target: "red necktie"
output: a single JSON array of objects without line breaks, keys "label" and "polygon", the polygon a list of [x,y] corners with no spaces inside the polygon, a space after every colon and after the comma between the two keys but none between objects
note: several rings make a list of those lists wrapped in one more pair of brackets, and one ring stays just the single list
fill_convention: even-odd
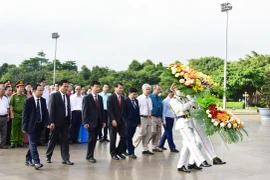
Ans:
[{"label": "red necktie", "polygon": [[98,110],[98,100],[96,95],[95,97],[95,103]]},{"label": "red necktie", "polygon": [[121,96],[119,94],[118,98],[118,102],[120,106],[122,105],[121,100]]}]

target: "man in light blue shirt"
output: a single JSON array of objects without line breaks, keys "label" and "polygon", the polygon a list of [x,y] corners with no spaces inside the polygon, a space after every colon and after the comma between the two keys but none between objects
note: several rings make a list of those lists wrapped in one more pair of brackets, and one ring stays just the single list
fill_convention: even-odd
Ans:
[{"label": "man in light blue shirt", "polygon": [[[109,92],[109,84],[107,83],[106,82],[103,86],[103,91],[98,95],[102,96],[103,100],[103,105],[104,109],[103,114],[106,126],[104,128],[102,128],[100,132],[99,137],[100,142],[109,142],[107,134],[108,134],[108,130],[109,126],[108,119],[109,118],[107,108],[107,103],[108,97],[112,94],[110,93]],[[102,130],[103,129],[103,136],[102,134]]]},{"label": "man in light blue shirt", "polygon": [[164,99],[162,103],[163,105],[163,118],[162,116],[164,129],[165,130],[160,140],[159,144],[159,148],[163,150],[167,150],[166,149],[164,146],[166,139],[168,142],[169,147],[171,151],[171,152],[175,152],[178,153],[179,151],[177,150],[173,140],[173,136],[172,132],[175,116],[172,111],[170,107],[170,99],[173,98],[174,94],[173,91],[169,90],[168,92],[168,96]]}]

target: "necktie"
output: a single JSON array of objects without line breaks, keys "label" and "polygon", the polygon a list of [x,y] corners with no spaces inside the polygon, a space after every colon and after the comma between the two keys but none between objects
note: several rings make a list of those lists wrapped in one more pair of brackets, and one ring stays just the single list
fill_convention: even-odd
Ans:
[{"label": "necktie", "polygon": [[67,117],[67,107],[66,103],[65,99],[66,101],[65,95],[63,95],[63,99],[65,110],[65,114]]},{"label": "necktie", "polygon": [[120,94],[118,97],[118,102],[120,106],[122,105],[121,98]]},{"label": "necktie", "polygon": [[94,96],[96,106],[98,109],[98,101],[97,96]]},{"label": "necktie", "polygon": [[37,99],[37,119],[36,119],[38,123],[40,123],[42,119],[41,120],[41,115],[40,111],[41,113],[40,106],[40,99]]},{"label": "necktie", "polygon": [[132,104],[134,108],[135,110],[137,106],[137,104],[136,106],[135,100],[131,100]]}]

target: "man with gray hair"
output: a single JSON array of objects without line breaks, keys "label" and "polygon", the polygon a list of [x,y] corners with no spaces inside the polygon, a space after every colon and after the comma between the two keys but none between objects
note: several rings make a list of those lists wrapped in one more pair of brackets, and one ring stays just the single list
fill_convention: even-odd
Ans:
[{"label": "man with gray hair", "polygon": [[152,150],[155,152],[162,152],[162,149],[158,147],[158,144],[160,140],[161,136],[162,115],[163,109],[162,99],[160,95],[161,89],[159,85],[154,85],[153,88],[153,93],[149,95],[150,98],[152,102],[152,108],[151,127],[151,138],[150,138],[152,141]]},{"label": "man with gray hair", "polygon": [[151,89],[151,85],[147,84],[144,84],[142,87],[143,94],[137,97],[139,105],[141,122],[141,126],[137,128],[139,129],[139,134],[138,136],[134,142],[134,146],[137,147],[140,143],[142,140],[143,149],[144,149],[142,153],[145,154],[152,155],[155,153],[150,152],[148,146],[151,134],[151,124],[152,106],[152,102],[149,96]]}]

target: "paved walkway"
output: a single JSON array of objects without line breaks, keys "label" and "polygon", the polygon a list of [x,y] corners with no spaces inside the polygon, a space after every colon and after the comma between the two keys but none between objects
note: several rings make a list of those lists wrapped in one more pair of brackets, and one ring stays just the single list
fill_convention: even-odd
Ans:
[{"label": "paved walkway", "polygon": [[[270,127],[262,127],[260,124],[260,116],[257,114],[253,115],[238,115],[245,123],[246,128],[249,133],[249,138],[245,137],[244,142],[238,144],[223,146],[219,137],[215,135],[211,137],[215,149],[217,153],[228,164],[221,166],[214,166],[209,168],[205,168],[201,171],[193,171],[189,174],[181,173],[176,170],[176,165],[179,157],[179,153],[171,153],[167,150],[162,153],[156,153],[152,156],[142,156],[141,152],[142,150],[141,146],[136,149],[138,159],[136,160],[127,158],[126,160],[115,161],[110,159],[109,153],[109,143],[98,143],[95,156],[98,162],[95,165],[85,160],[86,148],[86,144],[80,145],[71,145],[71,160],[75,162],[75,166],[70,166],[62,165],[60,155],[59,146],[56,147],[51,164],[45,163],[45,147],[39,147],[40,158],[44,165],[44,167],[38,171],[24,165],[25,155],[27,148],[11,149],[0,149],[0,180],[66,180],[70,179],[75,180],[114,180],[195,180],[221,180],[225,179],[230,180],[265,180],[270,179]],[[179,151],[181,148],[181,137],[178,132],[174,132],[175,142]],[[207,161],[212,163],[210,160]]]}]

